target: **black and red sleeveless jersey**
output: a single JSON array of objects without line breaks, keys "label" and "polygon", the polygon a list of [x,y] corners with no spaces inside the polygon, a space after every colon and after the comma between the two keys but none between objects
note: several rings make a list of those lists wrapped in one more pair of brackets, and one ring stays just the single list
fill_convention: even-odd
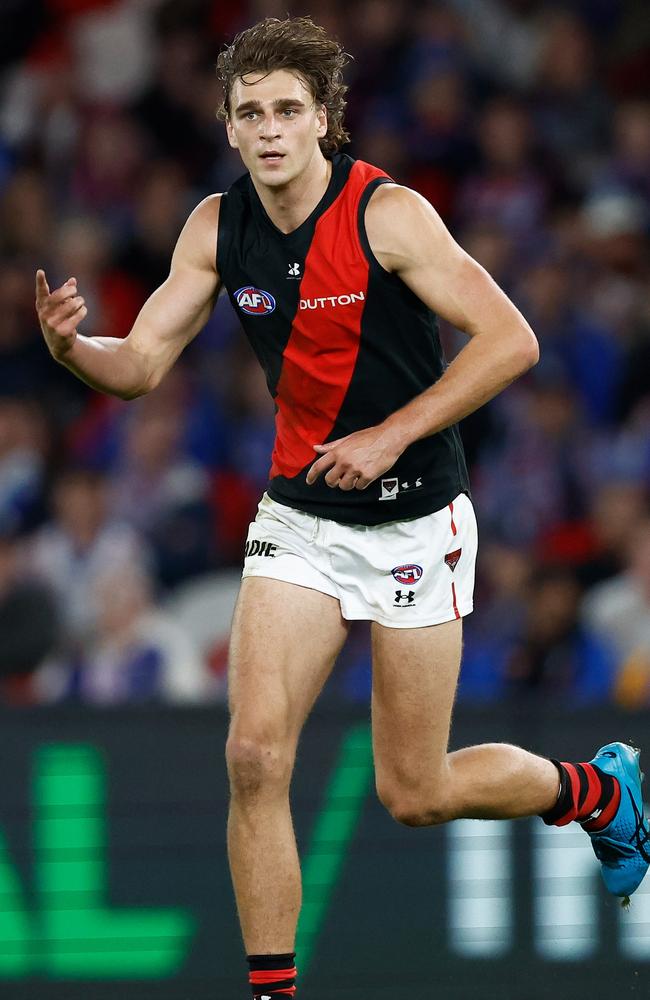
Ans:
[{"label": "black and red sleeveless jersey", "polygon": [[434,383],[445,368],[435,316],[397,276],[384,270],[373,255],[365,232],[364,215],[368,200],[378,185],[392,180],[378,168],[335,153],[331,178],[324,196],[309,217],[293,232],[284,235],[267,216],[248,174],[236,181],[221,199],[217,251],[217,270],[261,365],[276,406],[276,433],[268,492],[277,502],[340,522],[371,525],[423,515],[445,507],[459,492],[468,491],[468,476],[459,434],[456,425],[410,445],[392,468],[364,490],[345,491],[327,486],[322,475],[312,487],[306,484],[306,473],[318,456],[312,447],[377,424]]}]

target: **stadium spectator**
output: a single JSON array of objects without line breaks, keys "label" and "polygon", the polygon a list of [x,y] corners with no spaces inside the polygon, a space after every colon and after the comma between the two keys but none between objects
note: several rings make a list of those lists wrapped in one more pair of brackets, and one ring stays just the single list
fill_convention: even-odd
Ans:
[{"label": "stadium spectator", "polygon": [[648,513],[646,491],[642,481],[614,477],[599,484],[590,495],[584,518],[570,518],[567,522],[556,525],[539,540],[538,550],[545,560],[573,568],[582,588],[588,589],[622,572],[625,567],[630,536],[635,536],[638,527]]},{"label": "stadium spectator", "polygon": [[584,501],[581,457],[591,440],[590,428],[584,422],[577,397],[561,367],[542,361],[526,387],[509,393],[490,409],[495,414],[496,430],[479,455],[474,474],[474,487],[479,512],[488,533],[511,543],[531,545],[553,526],[566,520],[569,511],[581,511]]},{"label": "stadium spectator", "polygon": [[73,654],[56,656],[41,667],[34,681],[39,696],[44,701],[77,700],[102,705],[113,705],[129,701],[140,702],[188,703],[205,701],[210,693],[208,672],[188,634],[153,602],[152,582],[142,567],[109,566],[92,580],[89,598],[94,625],[92,631]]},{"label": "stadium spectator", "polygon": [[[581,302],[576,302],[570,288],[570,271],[567,260],[550,254],[542,254],[523,275],[520,285],[520,296],[522,307],[538,336],[546,363],[553,361],[564,371],[569,382],[578,391],[582,408],[589,423],[593,426],[612,422],[617,401],[623,362],[623,346],[609,328],[584,309]],[[594,357],[599,357],[599,365],[591,363]]]},{"label": "stadium spectator", "polygon": [[122,111],[93,107],[84,115],[75,160],[75,167],[71,174],[71,200],[82,213],[95,212],[104,224],[119,232],[125,229],[134,210],[137,194],[136,181],[143,173],[146,153],[145,138],[135,122]]},{"label": "stadium spectator", "polygon": [[26,166],[18,169],[9,181],[5,189],[0,216],[0,249],[8,255],[47,255],[49,251],[48,242],[51,237],[51,204],[43,175],[36,170]]},{"label": "stadium spectator", "polygon": [[96,609],[89,600],[97,579],[110,569],[124,572],[148,565],[149,556],[141,538],[130,526],[111,519],[107,506],[107,485],[101,473],[82,469],[64,469],[59,475],[53,489],[52,518],[39,528],[30,539],[26,555],[28,568],[39,579],[50,586],[55,593],[63,625],[63,647],[75,651],[94,631],[96,619]]},{"label": "stadium spectator", "polygon": [[570,694],[575,706],[607,700],[611,694],[614,676],[614,659],[608,644],[579,620],[580,585],[574,575],[567,568],[548,566],[535,570],[524,593],[524,600],[512,601],[515,616],[494,633],[483,630],[477,635],[472,628],[465,655],[461,691],[466,698],[479,699],[500,697],[549,699],[554,701]]},{"label": "stadium spectator", "polygon": [[210,503],[210,478],[207,470],[183,450],[185,431],[189,411],[184,397],[189,388],[179,368],[158,392],[142,398],[124,411],[121,445],[116,463],[110,473],[109,507],[115,519],[132,527],[151,547],[157,578],[163,586],[170,587],[191,576],[206,572],[214,558]]},{"label": "stadium spectator", "polygon": [[59,637],[60,621],[53,592],[49,586],[28,577],[22,566],[22,544],[18,535],[0,530],[0,702],[11,705],[23,705],[40,700],[34,688],[34,675],[39,667],[55,648]]},{"label": "stadium spectator", "polygon": [[535,119],[543,146],[559,160],[569,181],[578,185],[586,183],[599,162],[598,154],[608,141],[608,129],[612,111],[610,102],[601,82],[603,76],[599,70],[599,53],[588,24],[574,12],[567,10],[555,10],[549,19],[540,56],[539,70],[535,85]]},{"label": "stadium spectator", "polygon": [[622,573],[596,586],[586,595],[583,606],[584,621],[612,646],[617,663],[615,699],[628,708],[638,708],[650,704],[650,520],[646,520],[629,533],[627,566]]},{"label": "stadium spectator", "polygon": [[170,260],[179,231],[188,213],[186,178],[176,161],[171,160],[148,163],[138,186],[138,197],[133,208],[134,217],[127,233],[123,239],[119,256],[119,267],[121,272],[138,281],[144,293],[149,296],[165,279],[169,271]]},{"label": "stadium spectator", "polygon": [[451,4],[465,19],[467,32],[474,58],[473,62],[475,70],[495,85],[524,90],[531,86],[537,70],[547,32],[546,23],[547,4],[533,0],[484,0],[480,4],[470,0],[451,0]]},{"label": "stadium spectator", "polygon": [[49,444],[44,415],[36,403],[16,397],[0,397],[0,531],[11,532],[27,531],[36,526],[42,516],[42,507],[44,500],[46,463]]},{"label": "stadium spectator", "polygon": [[524,628],[505,655],[505,686],[513,693],[541,694],[554,700],[570,692],[575,704],[606,699],[611,692],[613,665],[609,649],[580,623],[578,613],[581,588],[573,575],[564,568],[547,567],[537,571],[530,585]]},{"label": "stadium spectator", "polygon": [[549,177],[541,171],[535,149],[535,136],[530,115],[523,103],[510,97],[500,97],[492,100],[484,110],[478,123],[478,139],[481,161],[478,171],[470,174],[459,192],[456,208],[456,216],[461,225],[481,223],[495,225],[517,237],[524,245],[539,229],[550,199]]},{"label": "stadium spectator", "polygon": [[606,161],[602,176],[597,179],[601,187],[623,189],[650,202],[650,100],[641,98],[626,101],[617,107],[614,117],[614,143],[610,159]]}]

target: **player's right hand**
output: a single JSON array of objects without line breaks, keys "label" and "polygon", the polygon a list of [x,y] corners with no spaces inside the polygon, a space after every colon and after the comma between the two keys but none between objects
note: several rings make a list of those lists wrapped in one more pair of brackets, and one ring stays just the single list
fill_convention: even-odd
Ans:
[{"label": "player's right hand", "polygon": [[59,288],[51,293],[43,270],[39,269],[36,273],[36,310],[43,335],[52,356],[57,360],[62,360],[71,349],[77,337],[77,325],[85,318],[87,311],[84,300],[77,292],[76,278],[70,278]]}]

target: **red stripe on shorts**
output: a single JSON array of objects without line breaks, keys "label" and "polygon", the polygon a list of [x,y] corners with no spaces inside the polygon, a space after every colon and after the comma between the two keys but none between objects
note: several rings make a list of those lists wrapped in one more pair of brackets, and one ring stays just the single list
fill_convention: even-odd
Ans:
[{"label": "red stripe on shorts", "polygon": [[457,528],[454,521],[453,512],[454,506],[452,501],[449,505],[449,507],[451,518],[451,526],[452,533],[455,537],[457,533]]},{"label": "red stripe on shorts", "polygon": [[455,618],[458,619],[461,617],[457,606],[457,601],[455,587],[455,583],[452,581],[451,585],[452,591],[453,609],[455,614]]}]

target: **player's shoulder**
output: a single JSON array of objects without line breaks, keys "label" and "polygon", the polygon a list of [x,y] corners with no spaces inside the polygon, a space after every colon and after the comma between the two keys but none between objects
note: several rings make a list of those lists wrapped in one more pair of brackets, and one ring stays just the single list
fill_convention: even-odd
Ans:
[{"label": "player's shoulder", "polygon": [[418,217],[425,213],[436,213],[430,203],[421,195],[412,189],[394,182],[386,182],[377,186],[370,197],[366,211],[366,217],[375,217],[391,221],[404,220],[409,221]]},{"label": "player's shoulder", "polygon": [[188,218],[188,222],[193,222],[194,226],[201,227],[206,225],[213,226],[218,224],[219,216],[223,194],[221,193],[214,193],[204,198],[193,210]]},{"label": "player's shoulder", "polygon": [[[415,246],[422,241],[414,240],[414,235],[427,236],[428,240],[435,240],[442,223],[438,215],[428,201],[415,191],[407,187],[394,183],[386,183],[378,186],[370,198],[366,209],[364,222],[367,236],[374,253],[385,254],[397,253],[401,258],[411,256]],[[392,257],[389,269],[393,269]]]},{"label": "player's shoulder", "polygon": [[221,199],[222,194],[211,194],[202,200],[192,211],[186,221],[177,244],[174,256],[176,264],[183,263],[195,267],[213,267],[215,257]]},{"label": "player's shoulder", "polygon": [[201,241],[207,239],[211,244],[217,236],[223,193],[216,193],[208,196],[198,203],[188,217],[185,228],[186,232],[194,239]]}]

